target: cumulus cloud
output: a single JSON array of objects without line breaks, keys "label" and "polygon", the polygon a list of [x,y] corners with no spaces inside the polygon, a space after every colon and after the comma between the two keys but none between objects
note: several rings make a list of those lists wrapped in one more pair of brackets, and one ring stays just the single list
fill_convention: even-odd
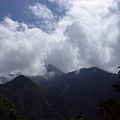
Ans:
[{"label": "cumulus cloud", "polygon": [[55,15],[54,14],[51,10],[46,7],[46,6],[39,3],[36,3],[36,4],[32,6],[33,5],[29,5],[28,8],[29,12],[30,12],[37,18],[38,18],[39,21],[41,21],[41,24],[40,22],[38,23],[42,25],[40,26],[47,31],[49,32],[53,29],[55,28],[56,24],[57,16]]},{"label": "cumulus cloud", "polygon": [[53,21],[54,17],[51,11],[50,12],[50,8],[49,10],[46,6],[39,3],[37,3],[33,6],[29,6],[29,8],[33,14],[34,14],[39,18],[43,18],[45,20],[51,20],[52,19]]},{"label": "cumulus cloud", "polygon": [[68,11],[72,6],[71,2],[70,1],[72,0],[47,0],[50,2],[54,4],[58,5],[57,10],[60,12]]},{"label": "cumulus cloud", "polygon": [[70,1],[71,0],[61,0],[63,1],[59,0],[47,0],[50,2],[59,4],[59,6],[63,8],[64,6],[66,10],[71,6]]},{"label": "cumulus cloud", "polygon": [[96,66],[110,71],[116,69],[112,66],[117,66],[120,59],[119,58],[119,54],[118,49],[120,49],[119,45],[118,40],[120,33],[119,20],[120,22],[120,15],[119,17],[120,12],[118,6],[117,1],[110,1],[112,0],[104,1],[100,1],[94,0],[96,1],[90,0],[83,1],[81,0],[78,4],[78,0],[74,1],[73,2],[73,6],[67,13],[67,15],[71,21],[71,25],[67,26],[65,31],[64,33],[73,46],[77,47],[78,49],[78,59],[84,61],[83,67],[86,63],[86,66]]},{"label": "cumulus cloud", "polygon": [[[120,53],[119,55],[120,47],[120,11],[119,4],[120,6],[119,0],[112,1],[112,0],[100,1],[96,0],[80,0],[79,2],[76,0],[68,0],[64,5],[67,9],[66,14],[56,22],[56,17],[53,12],[45,6],[37,3],[32,6],[28,6],[29,10],[39,19],[45,21],[50,21],[45,24],[47,28],[50,24],[55,25],[55,30],[48,33],[43,30],[32,25],[31,26],[24,23],[20,23],[11,19],[11,18],[7,17],[2,21],[0,23],[0,74],[17,72],[19,71],[24,74],[29,75],[44,75],[46,71],[45,64],[51,64],[56,67],[57,67],[64,72],[67,72],[78,69],[82,67],[89,67],[94,66],[102,68],[108,71],[112,71],[114,72],[120,60]],[[59,2],[59,5],[64,4]],[[56,2],[52,0],[51,2]]]},{"label": "cumulus cloud", "polygon": [[9,73],[15,71],[15,72],[20,71],[25,74],[31,74],[35,75],[39,74],[43,75],[45,70],[44,65],[44,60],[49,52],[49,47],[46,46],[49,45],[48,36],[48,34],[37,28],[31,28],[25,24],[16,22],[9,18],[5,18],[3,22],[0,25],[0,34],[1,32],[0,39],[0,72],[3,73]]}]

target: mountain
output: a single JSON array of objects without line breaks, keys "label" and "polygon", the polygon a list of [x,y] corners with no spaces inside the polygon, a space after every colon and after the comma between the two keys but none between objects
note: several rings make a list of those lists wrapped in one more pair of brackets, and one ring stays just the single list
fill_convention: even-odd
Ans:
[{"label": "mountain", "polygon": [[[26,76],[20,75],[13,80],[5,84],[0,85],[0,93],[9,98],[13,103],[15,107],[19,110],[30,120],[64,120],[71,117],[73,115],[69,113],[69,116],[64,116],[60,113],[69,112],[70,112],[71,111],[69,106],[71,105],[65,103],[68,103],[61,97],[53,96],[44,92],[41,87],[36,84],[33,82],[28,78]],[[60,108],[62,104],[64,111],[58,109]],[[50,104],[53,103],[54,103],[54,105]],[[59,110],[60,112],[58,112]],[[66,107],[68,108],[65,108]],[[69,108],[69,111],[68,110]]]},{"label": "mountain", "polygon": [[[38,76],[34,77],[28,77],[21,75],[17,77],[11,81],[5,84],[1,84],[0,87],[0,93],[4,95],[10,99],[13,103],[16,108],[21,111],[23,115],[27,117],[30,120],[39,119],[43,120],[42,119],[46,120],[48,119],[55,120],[53,119],[61,120],[65,120],[63,119],[69,120],[72,116],[76,116],[77,111],[83,111],[85,115],[90,119],[88,120],[92,120],[96,118],[100,118],[99,110],[97,106],[100,102],[108,99],[109,98],[117,98],[118,94],[114,90],[112,87],[112,84],[116,83],[118,75],[110,73],[98,68],[94,67],[91,68],[83,68],[78,71],[74,71],[66,74],[65,73],[59,74],[55,74],[56,76],[49,77],[47,78]],[[58,71],[55,73],[61,73],[61,71],[55,69],[58,69],[51,66],[49,66],[48,72]],[[32,82],[35,81],[36,83]]]},{"label": "mountain", "polygon": [[31,77],[28,76],[32,81],[43,87],[44,85],[44,89],[46,85],[49,80],[55,80],[59,78],[59,77],[64,75],[65,73],[62,72],[62,71],[55,67],[50,64],[48,64],[44,67],[46,67],[46,72],[44,76],[29,76]]},{"label": "mountain", "polygon": [[[55,67],[50,64],[46,64],[45,66],[46,68],[46,72],[44,76],[33,76],[29,78],[33,78],[31,79],[34,80],[35,83],[39,84],[40,79],[42,81],[43,81],[51,79],[55,79],[64,74],[64,73]],[[0,75],[0,84],[7,84],[5,83],[9,82],[18,76],[22,74],[19,72],[15,72],[17,73],[12,73],[8,74]]]},{"label": "mountain", "polygon": [[55,79],[52,79],[48,81],[44,81],[45,84],[41,83],[40,84],[41,80],[39,81],[39,85],[41,85],[45,91],[51,93],[55,95],[59,95],[70,101],[74,106],[77,110],[83,110],[87,116],[93,120],[94,117],[99,118],[99,110],[97,106],[100,102],[106,99],[114,97],[114,98],[118,96],[118,95],[114,90],[112,87],[112,83],[115,83],[117,80],[117,75],[110,73],[107,72],[101,69],[94,67],[90,68],[83,68],[78,71],[74,71],[66,74],[64,74]]},{"label": "mountain", "polygon": [[54,72],[56,76],[57,75],[63,75],[64,73],[56,67],[52,66],[54,65],[48,64],[46,66],[47,72]]}]

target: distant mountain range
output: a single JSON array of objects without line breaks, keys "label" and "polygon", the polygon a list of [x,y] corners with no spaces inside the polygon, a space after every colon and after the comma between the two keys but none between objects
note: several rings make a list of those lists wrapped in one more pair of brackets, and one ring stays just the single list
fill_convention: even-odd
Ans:
[{"label": "distant mountain range", "polygon": [[57,95],[61,96],[70,101],[78,111],[79,111],[83,110],[88,117],[92,119],[91,120],[96,117],[97,118],[100,114],[99,115],[99,110],[97,106],[100,102],[109,98],[117,98],[118,96],[118,95],[114,90],[112,87],[112,83],[113,85],[118,79],[117,80],[117,75],[115,74],[110,73],[96,67],[91,67],[93,68],[83,68],[77,71],[75,71],[65,74],[63,74],[55,79],[51,78],[50,80],[46,80],[38,76],[39,77],[31,78],[31,79],[42,87],[46,92]]},{"label": "distant mountain range", "polygon": [[13,103],[16,108],[21,111],[21,113],[25,116],[30,120],[68,120],[72,117],[76,117],[78,113],[77,111],[83,111],[85,114],[89,119],[89,120],[93,120],[96,118],[100,118],[99,110],[97,106],[100,102],[109,98],[118,98],[118,94],[116,93],[112,87],[112,83],[113,85],[117,80],[117,75],[115,74],[109,73],[101,69],[95,67],[89,68],[83,68],[78,71],[74,71],[66,74],[62,72],[56,68],[51,65],[47,65],[49,66],[46,66],[47,70],[47,74],[43,77],[39,76],[33,77],[28,77],[21,75],[20,75],[11,81],[5,84],[1,84],[0,87],[0,94],[1,94],[9,98]]}]

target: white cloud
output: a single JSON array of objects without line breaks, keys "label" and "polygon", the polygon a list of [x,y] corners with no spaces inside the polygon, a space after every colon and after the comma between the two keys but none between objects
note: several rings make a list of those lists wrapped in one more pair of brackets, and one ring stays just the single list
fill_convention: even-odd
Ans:
[{"label": "white cloud", "polygon": [[[49,47],[46,46],[49,45],[48,34],[37,28],[30,28],[26,25],[22,23],[15,22],[9,18],[5,18],[4,23],[5,24],[0,25],[0,33],[3,33],[4,35],[1,34],[0,37],[0,46],[1,44],[0,51],[0,72],[3,73],[9,73],[13,71],[20,71],[25,74],[35,75],[40,74],[44,74],[45,69],[44,66],[44,61],[49,53]],[[22,30],[17,30],[20,26]],[[24,27],[24,31],[23,29]]]},{"label": "white cloud", "polygon": [[20,23],[16,21],[14,21],[9,17],[4,19],[4,21],[1,21],[0,26],[0,74],[8,73],[16,71],[20,71],[25,74],[30,75],[43,75],[46,70],[44,66],[45,64],[49,63],[59,68],[64,72],[68,72],[77,69],[81,67],[89,67],[94,66],[102,68],[106,70],[114,72],[120,60],[120,53],[119,55],[120,47],[120,14],[119,1],[105,0],[107,1],[101,0],[102,1],[92,0],[82,0],[78,2],[77,0],[69,0],[68,3],[70,5],[64,4],[64,7],[71,5],[67,11],[66,10],[66,15],[59,19],[60,20],[56,23],[54,14],[45,6],[37,3],[33,6],[29,6],[29,10],[35,14],[38,18],[51,21],[45,24],[47,28],[51,22],[51,25],[55,25],[55,30],[50,33],[45,32],[39,28],[29,26],[24,23]]},{"label": "white cloud", "polygon": [[57,16],[53,14],[53,12],[44,5],[40,4],[41,3],[36,3],[36,4],[32,6],[33,5],[29,5],[28,8],[29,11],[32,12],[32,13],[35,17],[39,19],[40,22],[38,23],[42,25],[40,26],[44,29],[46,29],[46,31],[50,32],[53,28],[54,30],[54,28],[56,24]]},{"label": "white cloud", "polygon": [[39,3],[37,3],[33,6],[31,6],[27,7],[31,10],[31,12],[37,16],[39,18],[43,18],[45,21],[46,19],[51,20],[52,19],[53,21],[54,17],[51,10],[46,7],[46,6]]},{"label": "white cloud", "polygon": [[50,2],[58,4],[61,6],[62,6],[66,7],[67,5],[67,7],[70,6],[70,0],[61,0],[63,1],[59,0],[47,0]]},{"label": "white cloud", "polygon": [[[117,66],[120,59],[119,58],[119,51],[118,53],[119,46],[118,48],[119,45],[117,41],[120,34],[119,24],[120,18],[119,14],[120,12],[116,3],[111,0],[103,1],[91,0],[87,0],[85,1],[81,0],[79,3],[77,0],[72,2],[73,3],[73,7],[67,12],[67,16],[70,21],[71,21],[71,25],[68,26],[65,31],[65,34],[68,38],[72,45],[77,47],[79,48],[78,52],[79,51],[78,59],[84,61],[85,64],[91,66],[95,66],[100,67],[104,69],[106,69],[110,71],[112,68],[112,70],[116,69],[112,66]],[[114,9],[114,12],[113,12],[108,8],[110,8]],[[115,56],[113,55],[118,54]],[[118,45],[117,46],[117,47],[114,46]]]}]

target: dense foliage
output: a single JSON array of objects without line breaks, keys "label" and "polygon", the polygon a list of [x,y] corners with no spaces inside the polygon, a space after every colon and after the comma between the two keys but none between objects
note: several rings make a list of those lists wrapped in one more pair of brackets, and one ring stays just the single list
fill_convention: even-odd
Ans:
[{"label": "dense foliage", "polygon": [[118,101],[114,99],[110,99],[102,102],[98,105],[100,109],[102,116],[103,114],[103,119],[110,120],[120,120],[120,101]]},{"label": "dense foliage", "polygon": [[1,95],[0,96],[0,120],[25,120],[25,119],[18,110],[16,110],[10,101],[6,98]]},{"label": "dense foliage", "polygon": [[[101,113],[103,116],[103,120],[120,120],[120,100],[118,100],[120,99],[116,100],[112,98],[113,99],[109,99],[100,103],[99,103],[98,107],[99,106]],[[120,69],[118,72],[118,77],[119,81],[112,85],[112,86],[115,90],[115,91],[119,92],[120,91]],[[120,68],[119,66],[118,68]]]}]

